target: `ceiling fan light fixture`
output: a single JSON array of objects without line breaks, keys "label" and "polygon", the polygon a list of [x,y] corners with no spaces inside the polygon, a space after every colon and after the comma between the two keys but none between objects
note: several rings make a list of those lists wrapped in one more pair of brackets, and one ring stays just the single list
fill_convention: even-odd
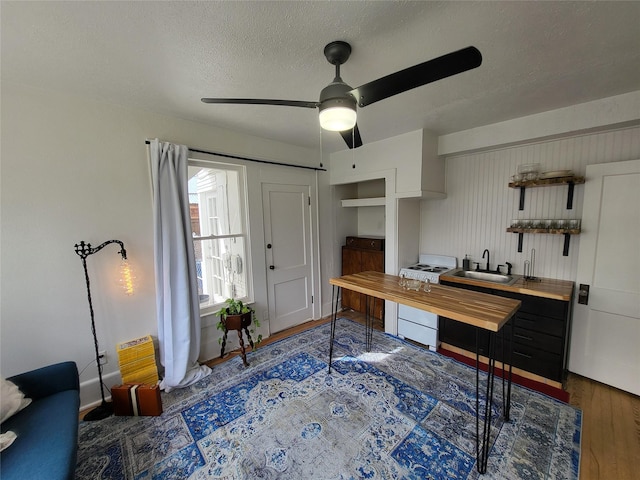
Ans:
[{"label": "ceiling fan light fixture", "polygon": [[343,131],[352,129],[356,125],[357,115],[355,103],[351,104],[340,99],[334,99],[323,102],[319,109],[319,121],[322,128],[331,131]]}]

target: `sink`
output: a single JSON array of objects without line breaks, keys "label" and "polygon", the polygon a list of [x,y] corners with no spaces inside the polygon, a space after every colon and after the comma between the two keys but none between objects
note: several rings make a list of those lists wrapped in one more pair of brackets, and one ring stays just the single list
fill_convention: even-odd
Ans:
[{"label": "sink", "polygon": [[518,277],[511,275],[501,274],[493,272],[481,271],[468,271],[460,270],[453,273],[453,276],[459,277],[470,278],[477,280],[508,285],[514,284]]}]

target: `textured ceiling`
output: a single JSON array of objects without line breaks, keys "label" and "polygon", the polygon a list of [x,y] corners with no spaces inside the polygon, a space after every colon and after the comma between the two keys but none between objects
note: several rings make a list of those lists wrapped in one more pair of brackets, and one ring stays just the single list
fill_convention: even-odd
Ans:
[{"label": "textured ceiling", "polygon": [[[223,127],[310,148],[318,148],[321,140],[316,112],[309,109],[267,106],[207,105],[200,102],[201,97],[245,97],[317,101],[321,89],[333,80],[334,70],[321,53],[326,43],[342,39],[352,44],[352,56],[341,70],[343,81],[355,87],[388,74],[472,44],[484,54],[482,67],[390,98],[358,111],[358,122],[364,143],[423,128],[445,134],[640,89],[640,2],[377,2],[369,1],[347,2],[234,2],[1,2],[1,76],[6,81],[75,94]],[[327,152],[346,148],[338,133],[322,133],[322,147]]]}]

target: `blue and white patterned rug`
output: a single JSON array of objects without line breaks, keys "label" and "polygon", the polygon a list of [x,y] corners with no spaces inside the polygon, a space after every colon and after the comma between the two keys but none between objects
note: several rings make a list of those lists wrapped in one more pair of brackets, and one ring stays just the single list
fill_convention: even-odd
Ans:
[{"label": "blue and white patterned rug", "polygon": [[364,352],[364,327],[348,320],[338,320],[332,374],[327,372],[330,325],[323,325],[264,347],[248,355],[250,367],[244,368],[239,356],[213,368],[213,374],[189,388],[162,394],[164,413],[159,417],[113,417],[97,422],[81,422],[76,479],[421,479],[578,479],[582,412],[566,404],[514,384],[510,422],[502,423],[501,381],[497,378],[492,445],[486,475],[479,476],[475,463],[475,369],[380,332],[374,332],[371,353]]}]

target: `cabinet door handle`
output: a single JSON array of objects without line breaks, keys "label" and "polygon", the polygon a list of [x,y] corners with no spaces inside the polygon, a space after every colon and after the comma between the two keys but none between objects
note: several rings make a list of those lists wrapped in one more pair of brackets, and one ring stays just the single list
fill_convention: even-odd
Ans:
[{"label": "cabinet door handle", "polygon": [[533,341],[533,338],[531,337],[526,336],[518,334],[514,334],[514,337],[530,341]]},{"label": "cabinet door handle", "polygon": [[533,358],[531,355],[525,354],[514,350],[513,353],[514,354],[530,359]]}]

